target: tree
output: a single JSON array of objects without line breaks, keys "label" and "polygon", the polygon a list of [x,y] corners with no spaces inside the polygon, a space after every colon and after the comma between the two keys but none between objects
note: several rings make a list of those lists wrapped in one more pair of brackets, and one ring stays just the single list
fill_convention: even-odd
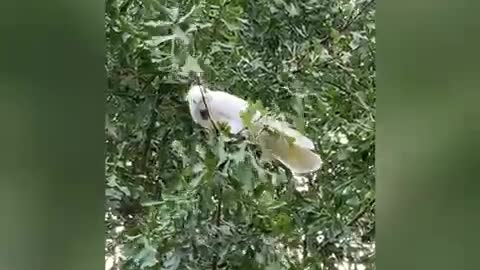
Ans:
[{"label": "tree", "polygon": [[[343,264],[353,267],[374,268],[374,215],[375,177],[374,173],[375,45],[374,1],[293,0],[257,1],[233,0],[107,0],[106,5],[106,67],[108,75],[106,126],[106,257],[116,256],[115,269],[338,269]],[[209,87],[222,89],[249,100],[293,124],[314,141],[325,165],[317,173],[296,179],[278,163],[262,163],[256,145],[225,136],[209,136],[191,120],[184,98],[192,73],[199,73]]]}]

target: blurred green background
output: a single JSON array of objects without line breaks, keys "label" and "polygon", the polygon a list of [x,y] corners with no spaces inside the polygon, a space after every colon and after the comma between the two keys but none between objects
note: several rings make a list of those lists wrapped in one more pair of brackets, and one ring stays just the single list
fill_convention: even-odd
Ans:
[{"label": "blurred green background", "polygon": [[73,2],[3,1],[0,10],[0,32],[2,36],[0,44],[0,144],[1,148],[0,167],[0,269],[10,270],[25,269],[97,269],[103,267],[104,239],[104,158],[103,128],[104,124],[104,102],[103,91],[106,85],[104,37],[104,11],[102,2]]},{"label": "blurred green background", "polygon": [[378,36],[377,80],[378,86],[376,158],[377,174],[377,268],[383,269],[477,269],[474,253],[477,248],[479,218],[477,192],[479,187],[478,162],[478,101],[480,96],[478,80],[478,45],[479,37],[476,33],[479,25],[475,14],[479,7],[476,1],[390,1],[379,4],[377,16]]},{"label": "blurred green background", "polygon": [[[104,68],[104,2],[64,2],[4,1],[1,8],[0,25],[2,40],[0,44],[0,118],[1,128],[0,191],[1,212],[0,233],[0,269],[95,269],[104,267],[104,91],[106,78]],[[477,1],[382,1],[377,7],[378,44],[376,165],[377,169],[377,266],[381,269],[475,269],[479,221],[478,212],[478,104],[478,21],[476,11],[480,9]]]}]

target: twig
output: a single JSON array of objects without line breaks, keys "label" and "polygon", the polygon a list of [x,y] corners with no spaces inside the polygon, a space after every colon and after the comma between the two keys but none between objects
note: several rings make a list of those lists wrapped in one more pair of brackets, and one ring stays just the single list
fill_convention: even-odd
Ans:
[{"label": "twig", "polygon": [[[156,109],[160,106],[161,99],[158,94],[155,98],[154,106],[151,111],[150,118],[150,122],[148,128],[147,126],[145,143],[143,155],[142,170],[147,174],[148,161],[150,149],[151,142],[153,135],[153,134],[155,127],[155,122],[158,114]],[[152,85],[151,84],[157,76],[155,75],[150,79],[144,87],[143,86],[142,93],[148,86]]]},{"label": "twig", "polygon": [[[151,87],[151,83],[159,76],[157,75],[153,75],[145,84],[141,90],[140,92],[144,92],[150,85]],[[157,94],[158,96],[158,93]]]},{"label": "twig", "polygon": [[[162,194],[164,186],[163,182],[162,181],[158,176],[157,178],[157,183],[155,184],[154,193],[157,199],[160,200],[162,199]],[[160,141],[160,145],[164,146],[166,142],[167,139],[172,131],[173,131],[172,128],[170,128],[166,130],[162,137]],[[165,161],[160,160],[160,163],[158,163],[158,157],[157,159],[157,171],[162,171],[162,170],[166,163]],[[157,147],[157,152],[159,151]]]},{"label": "twig", "polygon": [[136,103],[138,103],[146,96],[140,95],[136,95],[125,92],[106,91],[107,97],[107,99],[111,99],[112,96],[130,99]]},{"label": "twig", "polygon": [[[375,202],[375,199],[373,199],[363,208],[348,222],[347,221],[347,226],[351,226],[355,223],[372,207]],[[327,240],[321,244],[319,248],[320,250],[324,248],[329,244],[331,244],[331,243],[333,239],[337,239],[343,232],[343,231],[336,233],[335,235],[331,240]]]},{"label": "twig", "polygon": [[[215,224],[218,229],[221,223],[222,213],[222,199],[223,189],[221,184],[218,191],[218,200],[216,212],[215,223]],[[219,258],[218,258],[217,254],[214,254],[212,261],[212,270],[216,270],[217,268]]]},{"label": "twig", "polygon": [[304,233],[303,248],[302,246],[303,250],[302,253],[303,257],[303,261],[305,262],[308,256],[308,248],[307,231],[308,230],[304,229],[305,232]]},{"label": "twig", "polygon": [[[135,100],[137,100],[141,98],[149,97],[153,97],[160,96],[160,94],[158,93],[153,93],[147,94],[143,93],[152,83],[157,77],[162,76],[159,74],[153,74],[148,80],[143,83],[145,83],[143,87],[142,87],[140,91],[129,92],[123,91],[122,92],[109,90],[108,90],[104,92],[108,95],[112,95],[131,98]],[[158,85],[159,88],[163,86],[170,85],[177,85],[173,83],[169,83],[163,82]]]},{"label": "twig", "polygon": [[125,13],[130,5],[132,4],[133,0],[128,0],[124,2],[119,9],[121,13]]},{"label": "twig", "polygon": [[199,85],[201,94],[202,96],[202,100],[204,104],[207,111],[207,114],[210,121],[215,131],[216,135],[220,134],[219,133],[219,131],[213,120],[211,116],[210,111],[205,98],[204,93],[205,89],[204,91],[203,83],[202,85],[198,76],[197,79],[197,84]]},{"label": "twig", "polygon": [[359,220],[366,212],[368,210],[372,207],[375,202],[375,199],[373,199],[352,218],[347,224],[347,226],[351,226]]},{"label": "twig", "polygon": [[222,203],[223,190],[222,186],[219,187],[218,196],[217,210],[216,221],[216,226],[219,227],[221,222]]},{"label": "twig", "polygon": [[[251,123],[259,122],[264,116],[265,115],[259,115],[261,116],[257,119],[252,121],[254,122]],[[247,128],[245,125],[241,130],[237,132],[237,134],[241,134],[243,131],[247,129]]]},{"label": "twig", "polygon": [[[375,1],[376,0],[371,0],[362,7],[360,9],[356,15],[353,15],[354,10],[347,20],[347,21],[343,26],[339,28],[338,32],[342,32],[348,29],[362,13],[366,11],[368,7],[372,5]],[[326,36],[320,39],[320,44],[325,44],[326,42],[331,40],[333,38],[329,35]],[[321,36],[323,35],[320,31],[319,29],[315,29],[314,31]]]},{"label": "twig", "polygon": [[361,14],[366,11],[368,7],[372,5],[372,4],[376,1],[372,0],[368,2],[361,8],[360,8],[359,12],[355,15],[350,16],[346,23],[341,27],[339,32],[346,30]]},{"label": "twig", "polygon": [[361,236],[363,240],[364,238],[365,240],[365,238],[370,236],[375,230],[375,223],[373,223],[372,227],[365,233]]}]

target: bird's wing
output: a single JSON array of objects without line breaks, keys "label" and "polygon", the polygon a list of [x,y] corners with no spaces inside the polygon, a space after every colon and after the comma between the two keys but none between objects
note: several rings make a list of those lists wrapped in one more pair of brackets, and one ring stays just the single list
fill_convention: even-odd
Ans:
[{"label": "bird's wing", "polygon": [[216,122],[223,122],[227,123],[230,127],[232,133],[237,133],[243,129],[243,123],[240,114],[248,105],[246,101],[236,96],[229,94],[225,92],[217,91],[211,91],[210,95],[212,98],[209,103],[209,108],[212,119]]},{"label": "bird's wing", "polygon": [[289,126],[286,122],[284,122],[269,118],[267,118],[262,122],[265,124],[273,128],[278,131],[278,132],[287,136],[295,138],[295,140],[294,144],[298,145],[298,146],[312,150],[316,149],[315,148],[313,141],[308,138],[298,131],[290,127]]}]

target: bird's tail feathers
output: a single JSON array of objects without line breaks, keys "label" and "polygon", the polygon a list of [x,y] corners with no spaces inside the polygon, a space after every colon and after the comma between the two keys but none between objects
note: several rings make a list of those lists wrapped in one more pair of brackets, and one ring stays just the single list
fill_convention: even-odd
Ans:
[{"label": "bird's tail feathers", "polygon": [[285,137],[279,136],[265,135],[260,140],[260,144],[262,148],[262,152],[264,151],[268,153],[268,155],[278,160],[288,168],[295,174],[304,174],[314,172],[320,169],[323,163],[319,155],[315,153],[310,149],[299,145],[290,143]]},{"label": "bird's tail feathers", "polygon": [[305,136],[300,132],[290,127],[288,123],[282,121],[266,118],[262,123],[276,130],[279,133],[284,135],[295,139],[294,144],[298,145],[298,146],[312,150],[316,149],[315,148],[313,141],[308,138]]}]

